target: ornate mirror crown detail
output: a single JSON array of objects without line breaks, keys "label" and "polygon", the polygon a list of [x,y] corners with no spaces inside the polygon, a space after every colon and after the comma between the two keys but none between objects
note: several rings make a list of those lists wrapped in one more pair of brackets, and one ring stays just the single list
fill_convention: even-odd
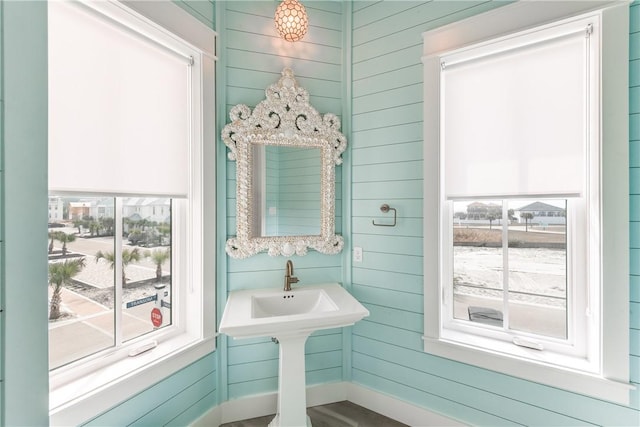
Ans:
[{"label": "ornate mirror crown detail", "polygon": [[[231,123],[227,124],[222,131],[222,139],[229,149],[229,159],[237,161],[237,236],[227,240],[226,251],[233,258],[245,258],[266,250],[273,256],[305,255],[309,247],[325,254],[335,254],[340,252],[344,245],[343,237],[335,234],[335,166],[342,163],[341,155],[346,148],[346,138],[340,131],[340,120],[336,115],[328,113],[323,116],[310,104],[308,91],[299,86],[291,69],[285,68],[279,81],[266,89],[266,98],[252,110],[244,104],[235,105],[230,112]],[[316,148],[319,153],[319,202],[319,234],[283,235],[264,235],[256,231],[256,224],[264,221],[260,216],[265,214],[256,207],[255,198],[261,198],[256,178],[259,160],[256,154],[256,147],[274,147]]]}]

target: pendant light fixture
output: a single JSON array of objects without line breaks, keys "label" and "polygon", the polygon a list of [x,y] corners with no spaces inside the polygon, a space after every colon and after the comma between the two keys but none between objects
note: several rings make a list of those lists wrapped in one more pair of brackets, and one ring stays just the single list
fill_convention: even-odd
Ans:
[{"label": "pendant light fixture", "polygon": [[275,26],[280,36],[286,41],[293,42],[301,40],[307,32],[308,26],[308,17],[304,6],[297,0],[283,0],[277,8],[275,14]]}]

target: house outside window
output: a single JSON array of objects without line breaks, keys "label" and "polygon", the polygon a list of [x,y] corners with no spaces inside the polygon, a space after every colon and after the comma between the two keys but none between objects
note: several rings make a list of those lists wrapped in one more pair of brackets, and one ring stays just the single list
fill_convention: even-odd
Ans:
[{"label": "house outside window", "polygon": [[619,308],[628,302],[628,246],[628,191],[610,183],[627,183],[626,157],[611,158],[627,151],[625,79],[616,73],[627,66],[628,54],[623,48],[628,37],[628,8],[626,4],[584,13],[584,4],[559,16],[532,1],[504,7],[424,34],[425,94],[425,352],[624,404],[629,400],[627,313]]},{"label": "house outside window", "polygon": [[516,215],[519,219],[520,222],[525,222],[525,220],[529,221],[534,224],[538,224],[543,227],[547,225],[562,225],[566,224],[566,209],[542,202],[535,202],[522,207],[516,210]]}]

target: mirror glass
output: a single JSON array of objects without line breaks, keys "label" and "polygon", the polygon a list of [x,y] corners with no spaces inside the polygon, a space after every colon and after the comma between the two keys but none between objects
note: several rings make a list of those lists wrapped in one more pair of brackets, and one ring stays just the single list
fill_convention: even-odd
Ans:
[{"label": "mirror glass", "polygon": [[253,161],[252,179],[253,197],[252,209],[254,213],[251,231],[251,237],[269,237],[282,236],[311,235],[321,236],[321,149],[313,147],[282,146],[255,144],[252,151]]},{"label": "mirror glass", "polygon": [[236,235],[227,240],[226,251],[233,258],[245,258],[267,250],[271,256],[305,255],[309,248],[327,254],[338,254],[345,244],[342,236],[335,234],[335,166],[342,163],[341,155],[346,148],[346,139],[340,131],[340,121],[332,112],[321,115],[309,102],[309,93],[298,85],[291,69],[285,68],[279,81],[266,89],[266,98],[253,109],[240,103],[230,110],[230,122],[223,129],[222,138],[229,151],[229,158],[237,162],[236,171]]}]

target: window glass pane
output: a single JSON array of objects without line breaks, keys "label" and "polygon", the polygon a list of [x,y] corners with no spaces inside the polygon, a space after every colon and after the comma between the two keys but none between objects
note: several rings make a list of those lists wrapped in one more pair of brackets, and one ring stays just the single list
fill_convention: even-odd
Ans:
[{"label": "window glass pane", "polygon": [[[49,309],[50,369],[54,369],[126,341],[171,324],[172,320],[171,304],[172,292],[171,267],[171,198],[122,198],[122,224],[115,224],[116,199],[112,198],[92,197],[65,197],[49,196]],[[117,292],[122,292],[121,323],[114,308]],[[122,233],[122,251],[115,251],[115,233]],[[123,273],[117,281],[113,269],[117,262],[122,263]]]},{"label": "window glass pane", "polygon": [[114,345],[114,273],[108,254],[114,254],[114,198],[88,198],[82,197],[68,198],[49,196],[49,353],[50,369],[54,369]]},{"label": "window glass pane", "polygon": [[123,340],[126,341],[171,324],[171,297],[172,293],[171,268],[171,198],[123,198],[123,268]]},{"label": "window glass pane", "polygon": [[[523,199],[499,201],[477,200],[457,201],[453,203],[453,318],[485,325],[503,327],[510,330],[563,339],[567,339],[567,275],[566,200],[544,200]],[[506,230],[508,238],[508,249],[503,251],[503,234]],[[507,204],[507,220],[503,221],[503,203]],[[508,276],[504,278],[503,271],[508,268]]]},{"label": "window glass pane", "polygon": [[502,201],[457,201],[453,203],[453,284],[454,318],[498,326],[502,325],[500,312],[503,302],[503,258],[501,222],[502,214]]},{"label": "window glass pane", "polygon": [[567,287],[566,200],[510,200],[509,211],[514,213],[514,218],[509,227],[509,247],[508,254],[509,276],[508,292],[510,329],[563,339],[567,338]]}]

